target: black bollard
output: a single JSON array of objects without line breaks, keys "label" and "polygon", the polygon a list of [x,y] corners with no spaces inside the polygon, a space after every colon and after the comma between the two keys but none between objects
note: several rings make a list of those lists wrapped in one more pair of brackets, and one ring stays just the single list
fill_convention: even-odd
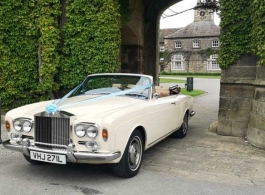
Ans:
[{"label": "black bollard", "polygon": [[191,92],[192,90],[193,92],[193,77],[187,77],[187,91]]}]

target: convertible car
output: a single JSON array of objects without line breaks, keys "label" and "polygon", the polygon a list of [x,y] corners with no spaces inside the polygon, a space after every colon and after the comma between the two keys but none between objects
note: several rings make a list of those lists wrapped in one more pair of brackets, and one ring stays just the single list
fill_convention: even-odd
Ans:
[{"label": "convertible car", "polygon": [[135,176],[139,171],[142,161],[143,151],[149,148],[163,139],[170,135],[177,138],[184,138],[187,133],[189,119],[196,114],[193,110],[193,98],[179,93],[180,88],[176,86],[168,89],[154,86],[152,77],[147,75],[135,74],[112,73],[110,74],[96,74],[90,75],[79,85],[62,98],[58,100],[54,100],[36,103],[20,107],[12,110],[7,113],[5,117],[5,124],[10,140],[4,141],[3,144],[6,149],[18,151],[22,153],[27,161],[32,164],[55,163],[59,164],[76,163],[103,164],[112,164],[114,173],[118,176],[127,178]]}]

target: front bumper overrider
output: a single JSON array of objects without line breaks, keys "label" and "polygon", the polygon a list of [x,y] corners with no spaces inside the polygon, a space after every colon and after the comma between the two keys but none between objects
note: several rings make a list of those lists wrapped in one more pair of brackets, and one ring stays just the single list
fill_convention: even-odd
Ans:
[{"label": "front bumper overrider", "polygon": [[190,113],[190,117],[194,117],[196,113],[194,112],[196,111],[191,111]]},{"label": "front bumper overrider", "polygon": [[74,163],[80,160],[96,161],[98,162],[102,161],[102,163],[115,160],[121,156],[121,152],[107,153],[86,152],[79,152],[74,150],[74,145],[72,144],[67,145],[69,146],[65,146],[50,144],[44,144],[47,146],[52,146],[56,147],[61,146],[59,147],[63,147],[66,149],[60,150],[46,149],[38,147],[34,144],[42,144],[44,143],[33,142],[35,143],[31,142],[28,138],[26,138],[22,140],[22,144],[11,144],[9,140],[3,142],[3,146],[7,149],[17,151],[22,153],[26,155],[26,156],[30,156],[30,151],[44,152],[47,153],[62,155],[66,155],[68,163],[69,162],[70,162]]}]

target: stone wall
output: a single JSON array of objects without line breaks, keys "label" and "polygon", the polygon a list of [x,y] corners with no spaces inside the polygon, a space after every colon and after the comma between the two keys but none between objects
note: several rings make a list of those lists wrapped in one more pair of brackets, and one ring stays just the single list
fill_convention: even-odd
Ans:
[{"label": "stone wall", "polygon": [[220,95],[219,116],[217,134],[231,136],[246,137],[251,144],[258,147],[265,148],[265,67],[261,67],[257,66],[257,58],[249,55],[245,55],[234,65],[222,71]]},{"label": "stone wall", "polygon": [[254,97],[252,101],[252,106],[249,124],[247,134],[247,138],[250,143],[256,147],[265,148],[265,67],[258,66],[257,69],[257,79],[254,84],[255,84],[255,90]]},{"label": "stone wall", "polygon": [[251,106],[254,92],[254,87],[250,86],[238,85],[229,83],[221,83],[220,95],[219,116],[219,121],[218,126],[217,133],[221,135],[227,135],[231,136],[244,137],[246,134],[250,117]]},{"label": "stone wall", "polygon": [[205,61],[205,60],[201,55],[197,54],[194,54],[190,56],[188,63],[188,68],[187,66],[188,72],[207,72],[207,61]]},{"label": "stone wall", "polygon": [[222,71],[221,84],[220,95],[219,116],[219,120],[217,133],[222,135],[226,135],[244,137],[247,131],[249,122],[252,102],[254,96],[255,88],[253,85],[256,79],[256,68],[257,60],[250,56],[244,56],[234,65]]}]

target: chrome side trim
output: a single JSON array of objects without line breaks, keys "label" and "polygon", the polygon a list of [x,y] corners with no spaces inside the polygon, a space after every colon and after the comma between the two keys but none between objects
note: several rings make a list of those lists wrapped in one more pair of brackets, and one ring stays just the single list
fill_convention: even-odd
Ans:
[{"label": "chrome side trim", "polygon": [[[22,145],[18,144],[11,144],[9,139],[3,143],[3,145],[6,149],[17,151],[22,153],[28,156],[30,156],[30,151],[35,151],[48,153],[66,155],[67,157],[67,161],[70,162],[75,163],[79,160],[100,161],[104,162],[109,161],[115,160],[121,156],[121,152],[107,153],[102,153],[82,152],[78,152],[74,150],[74,146],[73,144],[69,144],[66,149],[67,150],[58,150],[39,148],[33,144],[35,143],[29,141],[29,139],[25,138],[22,142]],[[59,146],[61,145],[57,145],[55,146]]]}]

